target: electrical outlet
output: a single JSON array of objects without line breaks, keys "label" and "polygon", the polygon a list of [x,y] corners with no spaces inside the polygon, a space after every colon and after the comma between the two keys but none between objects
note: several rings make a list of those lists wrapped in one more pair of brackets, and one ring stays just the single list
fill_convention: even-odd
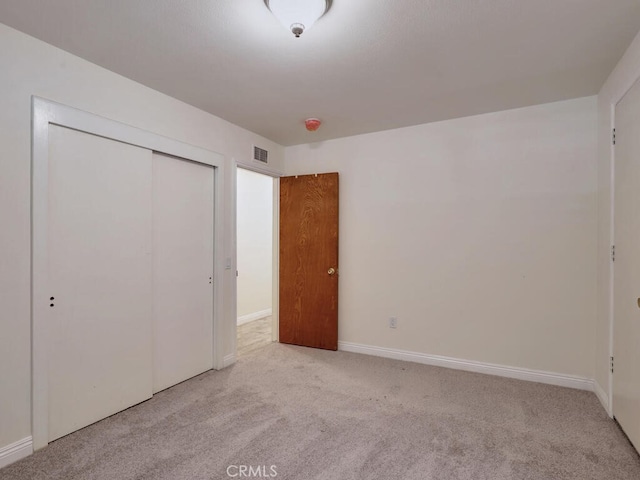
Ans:
[{"label": "electrical outlet", "polygon": [[390,317],[389,320],[389,328],[393,328],[393,329],[397,328],[397,325],[398,321],[396,317]]}]

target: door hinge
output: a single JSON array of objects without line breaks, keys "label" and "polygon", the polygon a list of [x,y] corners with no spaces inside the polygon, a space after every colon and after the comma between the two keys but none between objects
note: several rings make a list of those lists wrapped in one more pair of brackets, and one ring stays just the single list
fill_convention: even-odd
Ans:
[{"label": "door hinge", "polygon": [[616,130],[617,129],[613,128],[612,133],[612,144],[615,145],[616,145]]},{"label": "door hinge", "polygon": [[611,373],[614,373],[614,357],[612,357],[614,356],[610,357],[610,369]]},{"label": "door hinge", "polygon": [[612,245],[611,248],[611,261],[614,262],[615,262],[615,245]]}]

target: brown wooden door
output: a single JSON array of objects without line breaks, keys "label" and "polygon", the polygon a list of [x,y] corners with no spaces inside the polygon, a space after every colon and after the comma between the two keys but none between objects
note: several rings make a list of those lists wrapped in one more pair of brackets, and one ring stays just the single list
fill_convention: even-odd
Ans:
[{"label": "brown wooden door", "polygon": [[280,178],[280,246],[279,342],[332,350],[337,350],[338,325],[338,173],[295,176]]}]

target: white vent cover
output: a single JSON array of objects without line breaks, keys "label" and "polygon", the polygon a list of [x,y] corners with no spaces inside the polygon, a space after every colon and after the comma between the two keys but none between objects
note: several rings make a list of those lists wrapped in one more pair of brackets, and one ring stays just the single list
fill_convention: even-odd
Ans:
[{"label": "white vent cover", "polygon": [[255,146],[254,147],[254,159],[263,163],[268,163],[268,151],[259,147]]}]

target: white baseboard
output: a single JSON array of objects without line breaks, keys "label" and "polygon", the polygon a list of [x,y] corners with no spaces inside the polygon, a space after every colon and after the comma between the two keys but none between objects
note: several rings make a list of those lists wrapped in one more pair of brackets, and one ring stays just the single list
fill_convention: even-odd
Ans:
[{"label": "white baseboard", "polygon": [[441,367],[511,378],[590,391],[594,391],[594,381],[583,377],[506,366],[434,355],[430,355],[421,353],[345,342],[338,342],[338,348],[342,351],[365,354],[382,357]]},{"label": "white baseboard", "polygon": [[229,354],[225,356],[223,360],[223,368],[225,368],[235,363],[236,361],[236,355],[234,354]]},{"label": "white baseboard", "polygon": [[256,320],[273,315],[272,314],[272,309],[270,308],[261,311],[255,312],[241,316],[237,318],[237,325],[242,325],[250,322]]},{"label": "white baseboard", "polygon": [[32,437],[28,437],[1,448],[0,449],[0,468],[8,465],[28,456],[33,453],[33,446]]},{"label": "white baseboard", "polygon": [[613,416],[610,408],[609,396],[608,395],[598,382],[594,380],[593,385],[593,390],[602,405],[609,415],[609,416]]}]

